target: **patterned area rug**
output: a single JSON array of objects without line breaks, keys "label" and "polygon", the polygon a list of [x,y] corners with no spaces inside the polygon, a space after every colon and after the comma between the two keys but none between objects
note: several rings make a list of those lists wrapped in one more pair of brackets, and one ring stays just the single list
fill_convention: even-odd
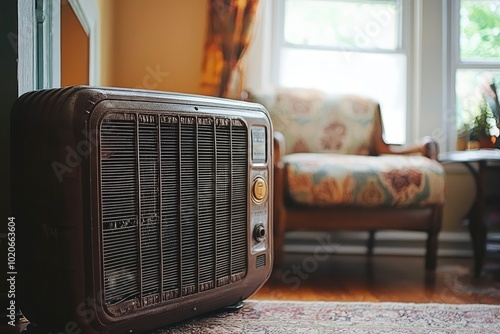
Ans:
[{"label": "patterned area rug", "polygon": [[500,306],[488,305],[429,304],[393,303],[362,303],[257,301],[251,300],[244,303],[243,309],[233,312],[222,312],[209,316],[194,319],[163,329],[152,332],[156,334],[187,333],[219,334],[224,333],[355,333],[455,333],[500,333]]},{"label": "patterned area rug", "polygon": [[491,298],[491,300],[499,300],[500,296],[500,277],[498,277],[498,273],[492,271],[489,275],[487,274],[480,277],[474,277],[470,269],[462,266],[443,266],[437,269],[438,274],[442,275],[443,282],[448,291],[444,290],[443,293],[449,292],[456,295],[465,294],[479,296],[487,296]]}]

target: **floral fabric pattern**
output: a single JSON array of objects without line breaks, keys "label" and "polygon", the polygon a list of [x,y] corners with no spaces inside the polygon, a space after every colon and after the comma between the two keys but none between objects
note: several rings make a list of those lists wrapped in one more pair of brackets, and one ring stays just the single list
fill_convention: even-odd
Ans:
[{"label": "floral fabric pattern", "polygon": [[292,154],[285,156],[284,160],[288,185],[288,196],[296,203],[313,206],[322,206],[345,205],[366,207],[381,206],[420,206],[434,204],[440,205],[444,203],[445,179],[443,167],[436,161],[420,156],[365,156],[334,154],[309,154]]},{"label": "floral fabric pattern", "polygon": [[325,150],[334,150],[338,151],[345,145],[346,133],[346,127],[344,123],[336,121],[329,124],[325,129],[323,133],[322,140],[322,145]]},{"label": "floral fabric pattern", "polygon": [[356,96],[331,96],[317,90],[300,88],[284,88],[266,92],[250,92],[250,100],[264,105],[271,115],[274,129],[283,133],[286,140],[286,154],[314,152],[356,154],[368,155],[370,144],[370,140],[374,127],[374,119],[378,104],[372,100]]},{"label": "floral fabric pattern", "polygon": [[372,150],[371,138],[374,130],[376,113],[379,107],[375,101],[360,96],[331,96],[317,90],[300,88],[283,88],[265,92],[250,93],[250,100],[264,105],[271,115],[274,129],[281,132],[285,138],[285,155],[284,159],[287,187],[287,196],[295,203],[312,206],[333,206],[337,205],[366,207],[385,206],[408,206],[441,205],[444,201],[445,174],[442,166],[437,162],[421,156],[404,156],[400,155],[374,156],[369,155]]}]

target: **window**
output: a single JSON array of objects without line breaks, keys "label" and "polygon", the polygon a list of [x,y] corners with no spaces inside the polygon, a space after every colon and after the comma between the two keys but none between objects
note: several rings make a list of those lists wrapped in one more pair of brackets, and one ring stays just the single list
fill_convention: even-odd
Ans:
[{"label": "window", "polygon": [[405,8],[412,2],[396,0],[280,0],[278,10],[279,16],[277,30],[275,81],[280,86],[317,88],[333,94],[360,94],[371,97],[381,104],[385,133],[385,140],[390,143],[400,144],[406,142],[406,120],[408,105],[408,44],[409,16],[404,14]]},{"label": "window", "polygon": [[451,72],[452,78],[451,97],[455,100],[456,124],[457,132],[470,131],[481,105],[486,106],[489,110],[491,127],[488,131],[491,136],[498,136],[499,132],[495,119],[498,120],[498,100],[495,102],[495,94],[500,92],[500,3],[496,0],[462,0],[451,3],[451,30],[453,43],[451,52],[452,56],[452,65]]}]

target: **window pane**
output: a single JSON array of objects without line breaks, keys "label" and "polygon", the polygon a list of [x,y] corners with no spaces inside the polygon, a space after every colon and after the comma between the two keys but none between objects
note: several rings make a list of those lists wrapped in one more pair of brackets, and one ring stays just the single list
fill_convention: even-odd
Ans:
[{"label": "window pane", "polygon": [[[457,124],[457,128],[459,131],[464,129],[464,126],[471,127],[474,123],[474,119],[478,116],[480,104],[486,102],[491,112],[492,119],[491,120],[492,128],[490,131],[490,135],[498,136],[499,132],[496,126],[494,118],[499,117],[495,99],[495,94],[500,92],[500,70],[492,71],[462,69],[458,69],[456,73],[456,88]],[[493,82],[495,87],[490,87]]]},{"label": "window pane", "polygon": [[285,0],[285,18],[284,33],[286,42],[296,45],[330,47],[354,49],[375,49],[394,50],[399,48],[399,26],[400,6],[398,0],[374,1],[308,0]]},{"label": "window pane", "polygon": [[491,60],[500,61],[500,1],[496,0],[462,0],[460,10],[460,56],[462,60]]},{"label": "window pane", "polygon": [[407,71],[406,56],[401,54],[389,54],[361,53],[342,51],[311,50],[292,48],[283,48],[280,66],[280,78],[279,82],[280,86],[317,88],[329,93],[338,94],[350,93],[371,97],[380,103],[385,131],[385,141],[394,144],[401,144],[405,142],[406,118],[406,75]]}]

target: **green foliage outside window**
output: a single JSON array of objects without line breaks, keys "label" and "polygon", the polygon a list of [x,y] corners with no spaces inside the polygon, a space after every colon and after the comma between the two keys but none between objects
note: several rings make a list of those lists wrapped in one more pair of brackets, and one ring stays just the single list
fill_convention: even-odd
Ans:
[{"label": "green foliage outside window", "polygon": [[463,60],[496,60],[500,61],[500,1],[470,0],[461,0],[460,25],[460,55]]},{"label": "green foliage outside window", "polygon": [[457,112],[457,135],[467,134],[474,138],[479,138],[483,136],[499,136],[498,124],[499,106],[497,96],[500,85],[500,72],[498,68],[500,64],[500,0],[460,0],[460,58],[465,63],[472,61],[491,66],[491,68],[463,68],[456,71]]}]

